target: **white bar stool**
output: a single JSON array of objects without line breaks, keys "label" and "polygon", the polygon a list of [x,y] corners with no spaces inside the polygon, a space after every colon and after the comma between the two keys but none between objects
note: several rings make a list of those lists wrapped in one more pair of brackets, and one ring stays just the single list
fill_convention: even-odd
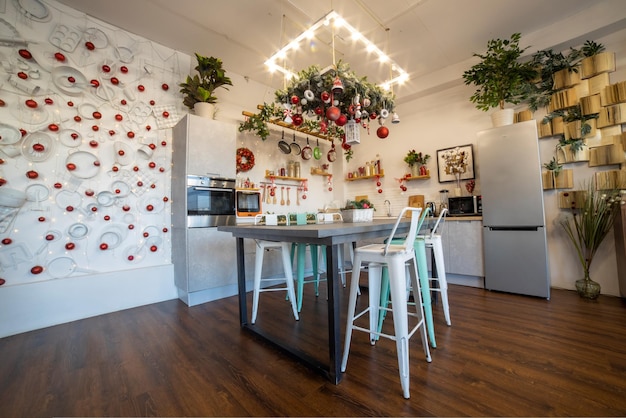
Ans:
[{"label": "white bar stool", "polygon": [[419,237],[424,239],[426,248],[429,248],[433,251],[435,267],[436,267],[437,277],[429,277],[430,282],[435,284],[430,286],[430,290],[440,293],[445,318],[447,326],[451,326],[448,297],[448,289],[442,243],[442,238],[441,234],[436,232],[442,225],[447,212],[447,208],[443,208],[435,224],[430,233]]},{"label": "white bar stool", "polygon": [[[290,259],[290,244],[286,242],[280,242],[260,240],[255,240],[256,245],[255,264],[254,282],[253,303],[252,316],[251,323],[254,324],[256,320],[258,311],[259,295],[262,292],[267,292],[287,290],[288,298],[291,304],[295,319],[299,320],[296,298],[294,288],[294,284],[291,260]],[[281,278],[261,279],[262,272],[264,253],[272,248],[281,251],[282,260],[285,277],[283,279],[286,283],[286,287],[273,287],[261,288],[261,282],[275,282]]]},{"label": "white bar stool", "polygon": [[[348,313],[344,350],[341,367],[342,373],[346,368],[353,329],[370,333],[370,343],[374,346],[377,336],[388,338],[396,341],[399,372],[403,394],[407,400],[410,396],[409,385],[410,381],[408,340],[419,328],[426,361],[431,363],[431,358],[428,344],[416,263],[414,247],[420,215],[422,209],[408,207],[403,209],[396,221],[386,244],[373,244],[360,247],[355,250],[353,270],[349,296]],[[368,264],[369,304],[367,308],[356,314],[356,305],[359,282],[359,276],[362,262]],[[380,294],[383,264],[388,267],[392,308],[380,307]],[[378,331],[378,321],[380,308],[393,311],[394,335],[385,334]],[[412,213],[409,231],[402,244],[392,244],[395,233],[401,220],[410,210]],[[415,303],[410,305],[415,307],[415,312],[409,312],[407,308],[408,304],[406,286],[406,266],[407,262],[411,281],[411,286]],[[369,312],[369,328],[362,327],[355,325],[355,320]],[[408,323],[409,316],[417,317],[417,323],[409,332]]]}]

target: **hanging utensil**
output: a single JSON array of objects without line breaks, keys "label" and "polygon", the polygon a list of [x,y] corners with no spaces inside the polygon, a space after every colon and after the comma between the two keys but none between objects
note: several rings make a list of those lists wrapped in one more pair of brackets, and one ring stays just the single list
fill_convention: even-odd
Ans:
[{"label": "hanging utensil", "polygon": [[296,203],[299,207],[300,204],[299,195],[301,189],[300,188],[299,186],[296,190]]},{"label": "hanging utensil", "polygon": [[328,152],[327,154],[327,158],[329,162],[333,162],[336,161],[336,154],[335,145],[333,141],[331,148]]},{"label": "hanging utensil", "polygon": [[281,187],[281,198],[280,205],[285,205],[284,194],[284,188],[286,187],[282,186]]},{"label": "hanging utensil", "polygon": [[284,132],[283,130],[281,141],[279,141],[278,146],[282,153],[283,152],[285,154],[290,154],[291,152],[291,148],[289,144],[285,141],[284,140]]},{"label": "hanging utensil", "polygon": [[300,155],[301,153],[301,148],[296,142],[296,136],[294,131],[293,136],[293,140],[290,146],[291,153],[295,155]]},{"label": "hanging utensil", "polygon": [[309,144],[309,140],[308,135],[306,139],[307,144],[306,145],[302,150],[301,155],[304,161],[305,160],[310,160],[312,156],[313,151]]},{"label": "hanging utensil", "polygon": [[287,198],[286,202],[287,206],[290,206],[291,203],[290,198],[290,187],[288,187],[286,188],[287,192]]},{"label": "hanging utensil", "polygon": [[321,157],[321,151],[319,147],[319,137],[317,140],[317,144],[313,151],[313,157],[317,160],[319,160]]}]

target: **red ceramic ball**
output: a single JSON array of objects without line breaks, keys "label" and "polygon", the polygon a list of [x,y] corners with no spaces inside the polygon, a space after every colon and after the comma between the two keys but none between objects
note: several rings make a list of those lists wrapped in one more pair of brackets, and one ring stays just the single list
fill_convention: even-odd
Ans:
[{"label": "red ceramic ball", "polygon": [[344,126],[347,122],[348,120],[346,115],[345,114],[341,114],[337,119],[335,122],[337,126]]}]

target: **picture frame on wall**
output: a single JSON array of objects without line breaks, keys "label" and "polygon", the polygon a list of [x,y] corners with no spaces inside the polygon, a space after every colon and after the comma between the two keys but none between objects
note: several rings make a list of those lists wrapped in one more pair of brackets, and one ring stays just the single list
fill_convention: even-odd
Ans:
[{"label": "picture frame on wall", "polygon": [[436,152],[437,159],[438,179],[439,183],[452,182],[458,180],[454,172],[460,172],[460,180],[468,180],[475,179],[475,174],[473,152],[473,144],[464,145],[438,150]]}]

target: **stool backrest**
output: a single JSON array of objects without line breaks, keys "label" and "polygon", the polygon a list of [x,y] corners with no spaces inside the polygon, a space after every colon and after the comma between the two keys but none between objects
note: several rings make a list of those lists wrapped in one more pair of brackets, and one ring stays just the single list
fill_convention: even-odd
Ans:
[{"label": "stool backrest", "polygon": [[406,207],[402,209],[402,210],[396,221],[384,248],[383,255],[386,255],[392,242],[397,229],[400,223],[406,215],[407,212],[412,212],[409,231],[406,236],[402,245],[404,246],[406,251],[413,251],[413,247],[418,231],[418,225],[420,223],[422,208]]},{"label": "stool backrest", "polygon": [[434,226],[431,230],[430,236],[432,239],[433,235],[437,235],[437,231],[439,227],[443,222],[448,210],[447,208],[443,208]]}]

